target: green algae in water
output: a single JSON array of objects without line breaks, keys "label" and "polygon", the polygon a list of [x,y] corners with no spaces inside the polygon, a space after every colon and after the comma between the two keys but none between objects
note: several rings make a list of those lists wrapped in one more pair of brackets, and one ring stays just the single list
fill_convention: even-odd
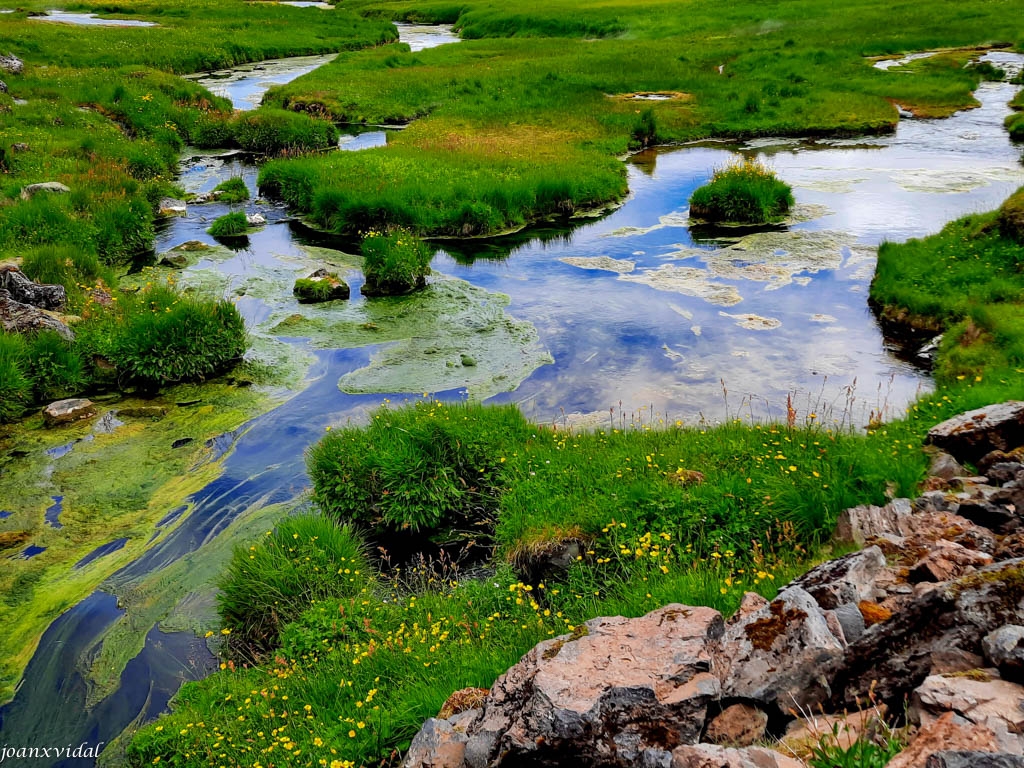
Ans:
[{"label": "green algae in water", "polygon": [[[323,348],[349,348],[380,344],[389,344],[376,352],[368,365],[343,376],[338,386],[349,394],[433,392],[465,388],[473,398],[482,398],[513,389],[539,366],[553,361],[541,345],[533,324],[517,320],[504,312],[511,299],[503,294],[493,293],[458,279],[438,278],[424,290],[408,296],[373,299],[338,308],[309,307],[278,320],[270,331],[281,336],[309,338],[311,345]],[[475,364],[465,365],[466,358]]]}]

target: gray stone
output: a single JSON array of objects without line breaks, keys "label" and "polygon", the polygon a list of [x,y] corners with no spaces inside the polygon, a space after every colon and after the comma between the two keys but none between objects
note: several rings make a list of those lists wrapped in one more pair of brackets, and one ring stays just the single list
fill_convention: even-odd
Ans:
[{"label": "gray stone", "polygon": [[58,182],[42,182],[27,185],[21,189],[20,195],[22,200],[29,200],[37,194],[41,192],[56,194],[65,194],[71,192],[70,188],[63,184]]},{"label": "gray stone", "polygon": [[52,402],[43,409],[44,418],[49,426],[54,426],[73,422],[92,417],[96,415],[96,410],[94,405],[89,399],[75,398]]},{"label": "gray stone", "polygon": [[1024,626],[1008,624],[986,635],[982,642],[982,646],[985,657],[991,664],[999,669],[1001,676],[1005,679],[1020,683],[1024,681]]},{"label": "gray stone", "polygon": [[910,519],[912,515],[912,505],[909,499],[895,499],[883,507],[868,505],[851,508],[840,513],[835,534],[836,539],[843,542],[853,543],[863,547],[870,538],[887,534],[906,536],[913,532],[913,527]]},{"label": "gray stone", "polygon": [[943,451],[939,451],[932,457],[929,474],[947,481],[966,474],[966,469],[949,454]]},{"label": "gray stone", "polygon": [[34,306],[16,301],[8,290],[0,287],[0,326],[5,331],[11,333],[19,333],[34,332],[42,330],[52,330],[69,341],[74,339],[74,333],[65,323],[47,311]]},{"label": "gray stone", "polygon": [[24,63],[17,57],[12,54],[0,54],[0,70],[12,74],[22,74],[24,67]]},{"label": "gray stone", "polygon": [[789,586],[802,588],[812,596],[822,609],[832,609],[844,604],[857,604],[862,601],[874,599],[876,581],[887,564],[882,550],[877,545],[868,548],[822,564],[792,582]]},{"label": "gray stone", "polygon": [[830,631],[827,618],[813,597],[801,587],[793,586],[784,590],[770,604],[728,627],[722,644],[724,657],[728,660],[722,684],[723,697],[752,701],[779,714],[786,714],[795,708],[811,709],[828,699],[831,691],[827,681],[840,665],[845,645]]},{"label": "gray stone", "polygon": [[158,208],[159,214],[165,216],[185,216],[187,213],[187,206],[185,201],[167,197],[161,199]]},{"label": "gray stone", "polygon": [[998,462],[988,468],[986,475],[991,483],[998,485],[1003,485],[1015,481],[1020,473],[1024,470],[1024,464],[1017,462]]},{"label": "gray stone", "polygon": [[45,310],[60,310],[65,307],[67,298],[66,291],[63,285],[40,284],[31,280],[15,267],[9,266],[0,267],[0,288],[6,289],[14,300],[26,304]]},{"label": "gray stone", "polygon": [[847,643],[853,643],[861,637],[866,629],[864,618],[857,604],[848,603],[840,605],[833,609],[833,613],[836,617],[843,631],[844,637]]},{"label": "gray stone", "polygon": [[253,227],[258,226],[262,226],[267,224],[267,220],[261,213],[256,213],[252,214],[247,214],[246,219],[249,226]]},{"label": "gray stone", "polygon": [[975,524],[1001,534],[1007,534],[1012,532],[1020,526],[1020,519],[1016,514],[1000,504],[978,499],[973,499],[960,502],[957,514]]}]

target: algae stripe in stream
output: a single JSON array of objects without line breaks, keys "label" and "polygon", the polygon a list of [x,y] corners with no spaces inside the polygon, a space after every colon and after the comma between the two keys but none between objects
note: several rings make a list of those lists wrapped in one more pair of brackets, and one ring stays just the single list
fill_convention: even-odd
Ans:
[{"label": "algae stripe in stream", "polygon": [[[8,701],[45,628],[63,612],[93,592],[106,578],[153,547],[156,522],[219,475],[222,459],[200,463],[209,453],[204,441],[237,428],[275,403],[270,396],[253,388],[239,389],[218,382],[199,386],[182,386],[169,391],[160,403],[169,409],[163,419],[125,419],[128,423],[114,431],[74,443],[71,451],[57,460],[46,455],[46,449],[91,435],[94,421],[52,430],[44,429],[40,418],[31,419],[10,430],[0,443],[9,453],[0,468],[1,507],[15,513],[0,523],[2,530],[28,530],[32,542],[47,549],[29,561],[16,556],[0,559],[0,623],[6,628],[0,637],[0,701]],[[72,566],[100,546],[116,538],[129,538],[125,547],[76,570]],[[43,515],[52,495],[64,495],[63,529],[55,529],[45,524]],[[175,407],[173,402],[202,399],[197,407]],[[171,448],[175,440],[191,436],[194,441],[185,447]],[[11,451],[29,453],[11,457]]]}]

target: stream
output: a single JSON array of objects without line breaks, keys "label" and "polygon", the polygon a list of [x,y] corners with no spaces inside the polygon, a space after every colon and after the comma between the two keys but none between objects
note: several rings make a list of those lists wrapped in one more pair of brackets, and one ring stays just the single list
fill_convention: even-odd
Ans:
[{"label": "stream", "polygon": [[[830,140],[766,139],[737,144],[718,143],[641,153],[627,162],[630,197],[610,215],[484,241],[439,241],[430,297],[369,301],[359,295],[361,274],[343,255],[354,244],[315,232],[277,205],[257,200],[244,208],[264,215],[269,224],[226,249],[205,233],[210,221],[231,209],[224,204],[190,205],[186,216],[167,220],[158,235],[158,253],[190,240],[215,246],[180,273],[180,284],[235,297],[260,349],[283,352],[307,366],[303,386],[282,404],[223,439],[221,476],[168,512],[153,546],[47,628],[13,701],[0,710],[0,745],[58,745],[114,741],[125,728],[157,717],[183,681],[199,679],[218,666],[205,641],[194,633],[142,625],[143,648],[123,669],[117,689],[96,701],[84,670],[113,626],[132,621],[118,597],[143,588],[222,541],[232,526],[272,504],[295,502],[308,485],[302,453],[331,426],[358,420],[385,398],[397,402],[428,392],[441,399],[480,398],[515,403],[536,420],[619,426],[669,420],[784,417],[787,394],[804,414],[814,410],[824,419],[859,426],[878,413],[892,417],[931,385],[926,371],[901,357],[885,338],[866,303],[878,243],[928,235],[959,215],[993,209],[1024,181],[1020,147],[1012,146],[1002,125],[1014,87],[1006,83],[983,83],[975,95],[982,106],[943,120],[904,120],[891,136]],[[798,209],[787,227],[714,239],[689,226],[686,203],[691,192],[737,154],[760,157],[793,187]],[[304,57],[209,74],[199,80],[243,109],[255,107],[268,87],[294,79],[330,58]],[[256,165],[238,153],[183,157],[181,183],[189,192],[205,192],[232,175],[243,178],[255,196]],[[299,306],[291,296],[291,283],[327,259],[353,287],[346,306]],[[456,41],[452,29],[400,26],[401,39],[421,48]],[[372,130],[343,137],[338,151],[381,151],[389,131]],[[991,53],[993,64],[1020,67],[1021,55]],[[117,550],[122,538],[103,546]]]}]

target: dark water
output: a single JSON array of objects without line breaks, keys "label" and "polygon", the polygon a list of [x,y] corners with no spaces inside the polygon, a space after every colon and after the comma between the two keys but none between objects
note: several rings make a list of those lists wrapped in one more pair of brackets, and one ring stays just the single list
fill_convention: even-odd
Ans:
[{"label": "dark water", "polygon": [[[494,401],[515,401],[537,419],[561,418],[564,412],[584,421],[613,407],[690,419],[725,417],[724,382],[732,412],[779,415],[789,393],[804,407],[835,403],[829,414],[862,421],[873,409],[898,414],[929,382],[926,375],[893,355],[865,302],[877,243],[930,234],[958,215],[993,208],[1024,180],[1019,153],[1001,127],[1014,87],[988,82],[977,93],[983,106],[942,121],[904,121],[894,136],[840,141],[768,141],[695,147],[641,155],[628,164],[631,197],[619,210],[601,219],[536,230],[497,240],[442,245],[434,269],[511,297],[510,314],[533,323],[553,360]],[[175,530],[111,578],[106,588],[119,592],[214,541],[235,520],[259,506],[293,499],[307,487],[302,453],[330,427],[359,417],[387,397],[399,401],[404,394],[344,395],[336,384],[344,374],[367,365],[375,348],[317,350],[304,387],[284,404],[217,443],[225,454],[221,476],[165,515],[158,528],[184,517]],[[150,628],[144,650],[124,669],[118,691],[87,711],[83,661],[98,652],[98,639],[122,615],[111,595],[98,591],[62,615],[45,633],[13,702],[0,710],[0,742],[34,744],[109,740],[129,724],[154,718],[183,681],[202,677],[214,662],[199,637]],[[740,155],[761,157],[792,185],[803,217],[781,232],[751,240],[711,240],[687,224],[687,198],[717,167]],[[308,231],[277,207],[251,203],[271,221],[230,258],[197,265],[196,270],[217,270],[230,288],[246,277],[288,263],[302,244],[346,245]],[[206,157],[186,163],[182,181],[191,191],[204,191],[230,175],[241,175],[254,191],[255,169],[242,158]],[[227,208],[211,204],[169,222],[160,235],[160,249],[191,239],[212,243],[204,228]],[[252,103],[277,73],[263,70],[220,82],[236,104]],[[246,297],[237,305],[257,333],[271,314],[270,300]]]}]

